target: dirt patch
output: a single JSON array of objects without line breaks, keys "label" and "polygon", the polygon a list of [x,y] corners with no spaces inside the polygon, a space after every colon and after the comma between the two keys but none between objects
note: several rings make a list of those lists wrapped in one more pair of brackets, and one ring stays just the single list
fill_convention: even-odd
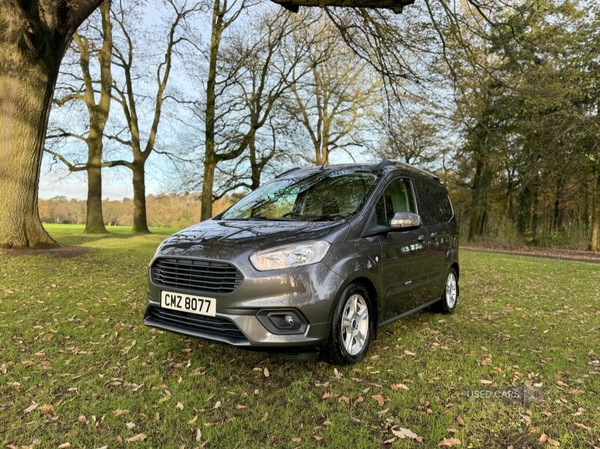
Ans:
[{"label": "dirt patch", "polygon": [[561,259],[574,261],[594,263],[600,263],[600,252],[576,250],[566,250],[547,248],[539,248],[523,246],[516,248],[492,247],[476,245],[461,245],[461,249],[476,251],[492,252],[492,253],[516,255],[534,257],[545,258],[559,260]]},{"label": "dirt patch", "polygon": [[15,257],[26,256],[47,255],[59,258],[67,258],[76,257],[84,255],[88,252],[89,248],[81,246],[63,246],[65,247],[60,247],[45,249],[8,249],[0,250],[0,255],[4,256]]}]

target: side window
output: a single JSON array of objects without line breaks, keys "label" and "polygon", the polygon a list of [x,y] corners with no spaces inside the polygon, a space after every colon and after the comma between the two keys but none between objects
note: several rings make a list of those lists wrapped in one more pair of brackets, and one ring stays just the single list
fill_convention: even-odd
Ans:
[{"label": "side window", "polygon": [[420,203],[420,211],[422,220],[425,225],[432,225],[449,222],[453,215],[453,210],[446,190],[442,185],[426,180],[417,181]]},{"label": "side window", "polygon": [[409,179],[395,179],[389,184],[384,193],[377,203],[376,207],[377,225],[390,226],[394,214],[398,212],[416,212],[411,185]]}]

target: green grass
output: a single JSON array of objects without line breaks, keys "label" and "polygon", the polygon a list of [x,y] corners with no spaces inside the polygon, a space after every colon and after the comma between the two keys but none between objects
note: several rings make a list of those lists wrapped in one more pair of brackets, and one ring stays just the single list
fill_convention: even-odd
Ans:
[{"label": "green grass", "polygon": [[[420,312],[382,329],[363,363],[349,367],[335,367],[316,362],[290,361],[146,328],[141,320],[145,306],[144,287],[147,264],[164,235],[135,235],[119,232],[100,237],[83,235],[80,228],[47,226],[61,244],[89,246],[87,254],[68,258],[46,255],[0,256],[0,443],[4,446],[56,447],[66,443],[78,448],[131,447],[196,448],[208,440],[209,447],[380,447],[403,427],[424,438],[422,444],[408,439],[395,439],[393,447],[436,447],[445,438],[458,438],[464,447],[546,447],[539,440],[542,434],[568,448],[600,446],[600,298],[599,265],[463,251],[461,255],[462,272],[460,305],[453,316]],[[483,386],[482,381],[501,386],[543,384],[544,401],[537,403],[468,402],[462,387]],[[141,433],[147,438],[137,443],[125,440]],[[386,401],[380,407],[377,394]]]}]

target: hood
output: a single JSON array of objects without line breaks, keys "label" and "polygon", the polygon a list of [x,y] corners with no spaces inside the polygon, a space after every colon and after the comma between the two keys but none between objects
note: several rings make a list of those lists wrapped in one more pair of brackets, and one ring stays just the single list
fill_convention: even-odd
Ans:
[{"label": "hood", "polygon": [[167,238],[160,247],[159,256],[184,256],[221,259],[228,260],[239,255],[286,244],[312,240],[325,240],[333,244],[344,239],[348,226],[346,222],[265,221],[259,220],[209,220],[180,231]]}]

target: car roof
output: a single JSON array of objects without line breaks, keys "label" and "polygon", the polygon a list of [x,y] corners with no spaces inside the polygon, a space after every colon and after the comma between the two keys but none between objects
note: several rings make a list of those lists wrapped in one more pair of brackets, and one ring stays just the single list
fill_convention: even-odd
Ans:
[{"label": "car roof", "polygon": [[407,175],[408,174],[421,176],[441,182],[438,176],[425,170],[415,166],[398,161],[385,160],[378,163],[365,163],[343,164],[303,167],[296,167],[280,174],[275,178],[292,177],[301,173],[306,174],[322,172],[347,171],[367,171],[376,173],[379,172],[387,172],[392,171]]}]

